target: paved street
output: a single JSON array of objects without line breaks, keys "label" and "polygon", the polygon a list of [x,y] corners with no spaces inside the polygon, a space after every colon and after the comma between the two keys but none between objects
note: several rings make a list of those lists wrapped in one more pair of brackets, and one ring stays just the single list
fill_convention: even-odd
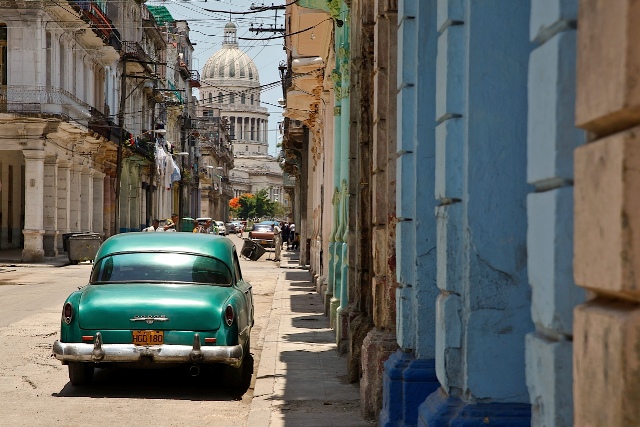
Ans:
[{"label": "paved street", "polygon": [[[93,385],[79,388],[68,383],[67,368],[51,356],[51,345],[58,335],[61,305],[67,295],[86,282],[92,264],[66,265],[62,256],[46,265],[22,265],[18,263],[0,263],[0,299],[4,306],[0,316],[0,392],[0,426],[81,426],[130,425],[179,426],[191,424],[225,426],[362,426],[371,425],[360,418],[358,386],[346,382],[346,361],[336,353],[327,317],[322,314],[321,299],[309,281],[308,271],[297,268],[296,253],[284,253],[282,265],[272,261],[274,255],[267,253],[258,261],[241,260],[243,274],[254,286],[256,321],[252,334],[254,373],[250,389],[239,400],[218,384],[216,371],[205,372],[193,379],[182,369],[147,370],[105,369],[96,371]],[[233,235],[239,248],[243,242]]]}]

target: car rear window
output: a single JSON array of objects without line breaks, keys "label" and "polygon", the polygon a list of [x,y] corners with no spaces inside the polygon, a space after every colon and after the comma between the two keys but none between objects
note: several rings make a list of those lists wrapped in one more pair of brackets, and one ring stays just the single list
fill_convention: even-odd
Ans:
[{"label": "car rear window", "polygon": [[105,257],[96,263],[92,271],[91,283],[153,282],[162,282],[217,285],[228,286],[232,284],[232,275],[225,263],[215,258],[191,254],[167,253],[122,253]]},{"label": "car rear window", "polygon": [[272,231],[273,229],[274,228],[270,225],[268,224],[255,224],[254,226],[254,230],[268,231]]}]

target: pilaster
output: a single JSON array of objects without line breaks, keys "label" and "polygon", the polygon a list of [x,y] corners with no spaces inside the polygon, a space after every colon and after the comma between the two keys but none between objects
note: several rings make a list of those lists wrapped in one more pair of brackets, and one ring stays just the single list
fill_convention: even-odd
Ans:
[{"label": "pilaster", "polygon": [[80,229],[86,232],[91,231],[93,220],[94,203],[93,190],[93,176],[94,170],[88,167],[84,167],[81,171],[81,187],[80,204],[81,208],[80,215]]},{"label": "pilaster", "polygon": [[82,180],[81,172],[83,168],[82,164],[73,163],[71,167],[70,180],[70,190],[69,195],[70,199],[69,226],[71,232],[77,232],[81,231],[81,202]]},{"label": "pilaster", "polygon": [[403,47],[398,49],[399,66],[397,82],[398,90],[398,125],[397,129],[398,143],[396,148],[398,184],[394,198],[403,202],[397,206],[398,226],[396,241],[397,276],[400,283],[395,298],[397,309],[397,342],[400,347],[384,364],[383,408],[380,414],[380,426],[417,425],[419,406],[427,396],[439,387],[435,371],[435,303],[438,292],[436,285],[436,221],[434,213],[436,202],[434,197],[436,153],[435,108],[437,35],[436,26],[436,0],[428,0],[421,2],[400,1],[398,17],[398,41]]},{"label": "pilaster", "polygon": [[104,193],[105,174],[95,170],[93,172],[93,201],[92,205],[93,207],[92,224],[91,231],[97,233],[104,235],[104,203],[105,191]]},{"label": "pilaster", "polygon": [[527,383],[532,409],[531,426],[573,426],[573,382],[571,377],[573,348],[573,308],[585,299],[585,292],[576,286],[573,280],[573,149],[585,142],[584,132],[575,128],[575,88],[577,3],[570,0],[533,0],[531,6],[530,40],[537,45],[530,55],[528,93],[527,180],[533,187],[527,198],[528,231],[527,236],[528,275],[532,293],[532,317],[536,330],[527,335],[525,348]]},{"label": "pilaster", "polygon": [[524,208],[526,195],[527,67],[530,51],[529,37],[530,1],[519,2],[439,0],[438,5],[438,45],[436,79],[436,158],[436,196],[438,200],[437,280],[440,291],[436,304],[435,327],[435,345],[436,371],[441,387],[424,401],[419,410],[419,425],[480,425],[484,423],[509,427],[530,425],[530,406],[525,380],[524,345],[525,334],[533,329],[529,311],[530,298],[526,264],[526,212]]},{"label": "pilaster", "polygon": [[58,255],[58,245],[57,240],[59,236],[58,227],[58,158],[55,156],[46,156],[44,166],[44,184],[43,194],[44,198],[43,215],[44,227],[45,233],[43,239],[43,248],[45,252],[45,256],[54,257]]},{"label": "pilaster", "polygon": [[[71,167],[72,163],[68,160],[60,159],[58,163],[57,203],[57,229],[59,237],[70,232],[71,196]],[[64,249],[62,237],[57,240],[57,248],[59,252]]]},{"label": "pilaster", "polygon": [[22,150],[25,162],[25,204],[24,209],[25,219],[23,232],[24,238],[24,247],[22,253],[22,260],[28,262],[40,262],[44,260],[43,236],[45,231],[43,214],[44,210],[44,172],[45,152],[42,150]]}]

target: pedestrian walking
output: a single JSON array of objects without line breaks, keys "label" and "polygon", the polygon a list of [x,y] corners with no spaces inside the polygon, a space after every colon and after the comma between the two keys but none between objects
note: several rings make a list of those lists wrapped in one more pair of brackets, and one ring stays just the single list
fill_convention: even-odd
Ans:
[{"label": "pedestrian walking", "polygon": [[296,228],[294,223],[290,223],[289,227],[288,242],[288,248],[291,248],[294,244],[295,237],[296,233]]},{"label": "pedestrian walking", "polygon": [[274,253],[275,251],[274,257],[274,261],[280,261],[282,245],[282,230],[279,224],[275,224],[274,227]]}]

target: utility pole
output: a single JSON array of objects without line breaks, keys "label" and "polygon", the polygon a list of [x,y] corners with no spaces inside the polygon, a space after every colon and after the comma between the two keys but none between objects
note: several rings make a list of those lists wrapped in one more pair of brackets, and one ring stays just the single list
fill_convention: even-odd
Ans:
[{"label": "utility pole", "polygon": [[271,28],[264,28],[261,26],[258,28],[251,26],[248,31],[259,33],[262,32],[281,33],[285,33],[285,26],[277,27],[278,10],[285,10],[287,6],[283,5],[273,5],[269,6],[252,4],[249,10],[256,10],[261,11],[274,10],[274,24],[269,27]]},{"label": "utility pole", "polygon": [[126,97],[126,56],[121,59],[122,68],[121,75],[121,80],[120,99],[118,113],[118,128],[119,134],[117,152],[116,176],[115,189],[115,227],[114,234],[118,234],[120,229],[120,204],[121,182],[123,154],[124,132],[124,113]]}]

